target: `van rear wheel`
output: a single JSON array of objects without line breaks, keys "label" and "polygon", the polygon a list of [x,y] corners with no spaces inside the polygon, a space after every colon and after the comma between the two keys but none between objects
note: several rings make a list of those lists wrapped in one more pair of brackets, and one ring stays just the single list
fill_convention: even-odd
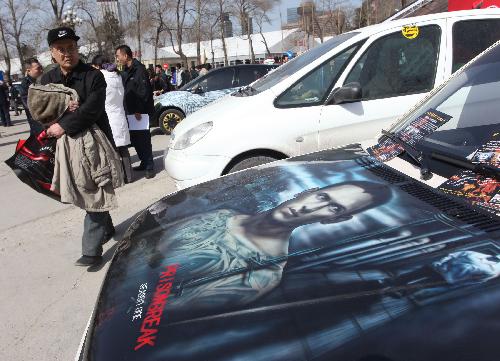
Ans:
[{"label": "van rear wheel", "polygon": [[256,156],[252,157],[244,158],[229,169],[228,173],[233,173],[238,171],[256,166],[275,161],[277,160],[276,158],[265,156]]},{"label": "van rear wheel", "polygon": [[181,120],[185,118],[184,114],[180,111],[176,109],[167,109],[161,113],[159,119],[159,125],[162,130],[166,135],[170,135],[173,130]]}]

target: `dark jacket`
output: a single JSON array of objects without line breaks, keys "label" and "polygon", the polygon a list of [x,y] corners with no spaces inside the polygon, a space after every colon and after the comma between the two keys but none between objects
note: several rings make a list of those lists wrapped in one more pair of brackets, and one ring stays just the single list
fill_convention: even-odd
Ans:
[{"label": "dark jacket", "polygon": [[26,113],[26,115],[29,120],[33,120],[30,111],[29,113],[28,100],[28,92],[29,86],[36,83],[36,80],[31,77],[29,75],[25,77],[22,79],[21,84],[20,88],[21,88],[20,94],[22,103]]},{"label": "dark jacket", "polygon": [[114,146],[113,136],[105,110],[106,84],[104,77],[101,72],[80,61],[79,63],[67,77],[64,77],[59,66],[56,67],[43,75],[41,79],[41,84],[44,85],[51,83],[62,84],[73,89],[78,93],[80,106],[75,112],[66,112],[58,122],[69,136],[73,136],[88,128],[89,130],[94,123],[102,130]]},{"label": "dark jacket", "polygon": [[123,81],[125,93],[124,96],[124,105],[126,114],[130,115],[135,113],[146,114],[152,116],[154,112],[153,95],[148,73],[144,65],[137,60],[133,59],[132,65],[121,73]]},{"label": "dark jacket", "polygon": [[9,93],[7,84],[5,82],[1,84],[0,85],[0,105],[4,106],[9,105]]}]

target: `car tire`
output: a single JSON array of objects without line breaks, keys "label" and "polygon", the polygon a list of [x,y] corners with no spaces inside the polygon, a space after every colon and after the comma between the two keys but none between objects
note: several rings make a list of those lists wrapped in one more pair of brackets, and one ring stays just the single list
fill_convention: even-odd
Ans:
[{"label": "car tire", "polygon": [[278,160],[278,159],[272,157],[264,156],[253,156],[255,157],[251,157],[245,158],[240,161],[230,168],[228,172],[226,173],[233,173],[241,170],[260,165]]},{"label": "car tire", "polygon": [[166,109],[160,114],[158,122],[159,126],[166,135],[170,135],[173,130],[181,120],[185,118],[185,116],[180,110],[174,109]]}]

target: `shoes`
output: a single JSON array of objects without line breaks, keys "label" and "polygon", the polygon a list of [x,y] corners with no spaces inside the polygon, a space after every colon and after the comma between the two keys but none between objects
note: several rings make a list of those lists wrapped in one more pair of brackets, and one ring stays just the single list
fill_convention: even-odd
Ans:
[{"label": "shoes", "polygon": [[144,165],[141,165],[137,166],[131,168],[135,171],[142,171],[146,170],[146,167]]},{"label": "shoes", "polygon": [[84,255],[78,259],[75,263],[76,266],[91,266],[100,264],[102,261],[102,256],[86,256]]},{"label": "shoes", "polygon": [[156,174],[154,170],[146,170],[145,178],[148,179],[154,178]]}]

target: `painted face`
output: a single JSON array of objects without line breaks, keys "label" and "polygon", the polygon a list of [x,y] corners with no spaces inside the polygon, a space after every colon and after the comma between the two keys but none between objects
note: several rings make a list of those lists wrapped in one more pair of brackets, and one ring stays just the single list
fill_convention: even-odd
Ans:
[{"label": "painted face", "polygon": [[295,225],[302,225],[329,220],[331,220],[342,215],[355,213],[357,209],[364,207],[371,203],[373,198],[371,194],[365,192],[364,188],[354,185],[343,185],[339,186],[333,186],[315,191],[301,193],[294,198],[283,203],[274,209],[271,216],[276,221],[280,223]]},{"label": "painted face", "polygon": [[76,41],[69,39],[63,39],[55,42],[51,45],[51,54],[58,64],[64,69],[70,69],[77,65],[79,60],[78,47]]},{"label": "painted face", "polygon": [[116,57],[117,62],[123,66],[124,66],[127,64],[128,58],[125,52],[120,51],[122,50],[117,50],[115,54],[115,59]]},{"label": "painted face", "polygon": [[481,152],[477,154],[477,161],[480,162],[486,162],[493,157],[493,153],[487,152]]}]

